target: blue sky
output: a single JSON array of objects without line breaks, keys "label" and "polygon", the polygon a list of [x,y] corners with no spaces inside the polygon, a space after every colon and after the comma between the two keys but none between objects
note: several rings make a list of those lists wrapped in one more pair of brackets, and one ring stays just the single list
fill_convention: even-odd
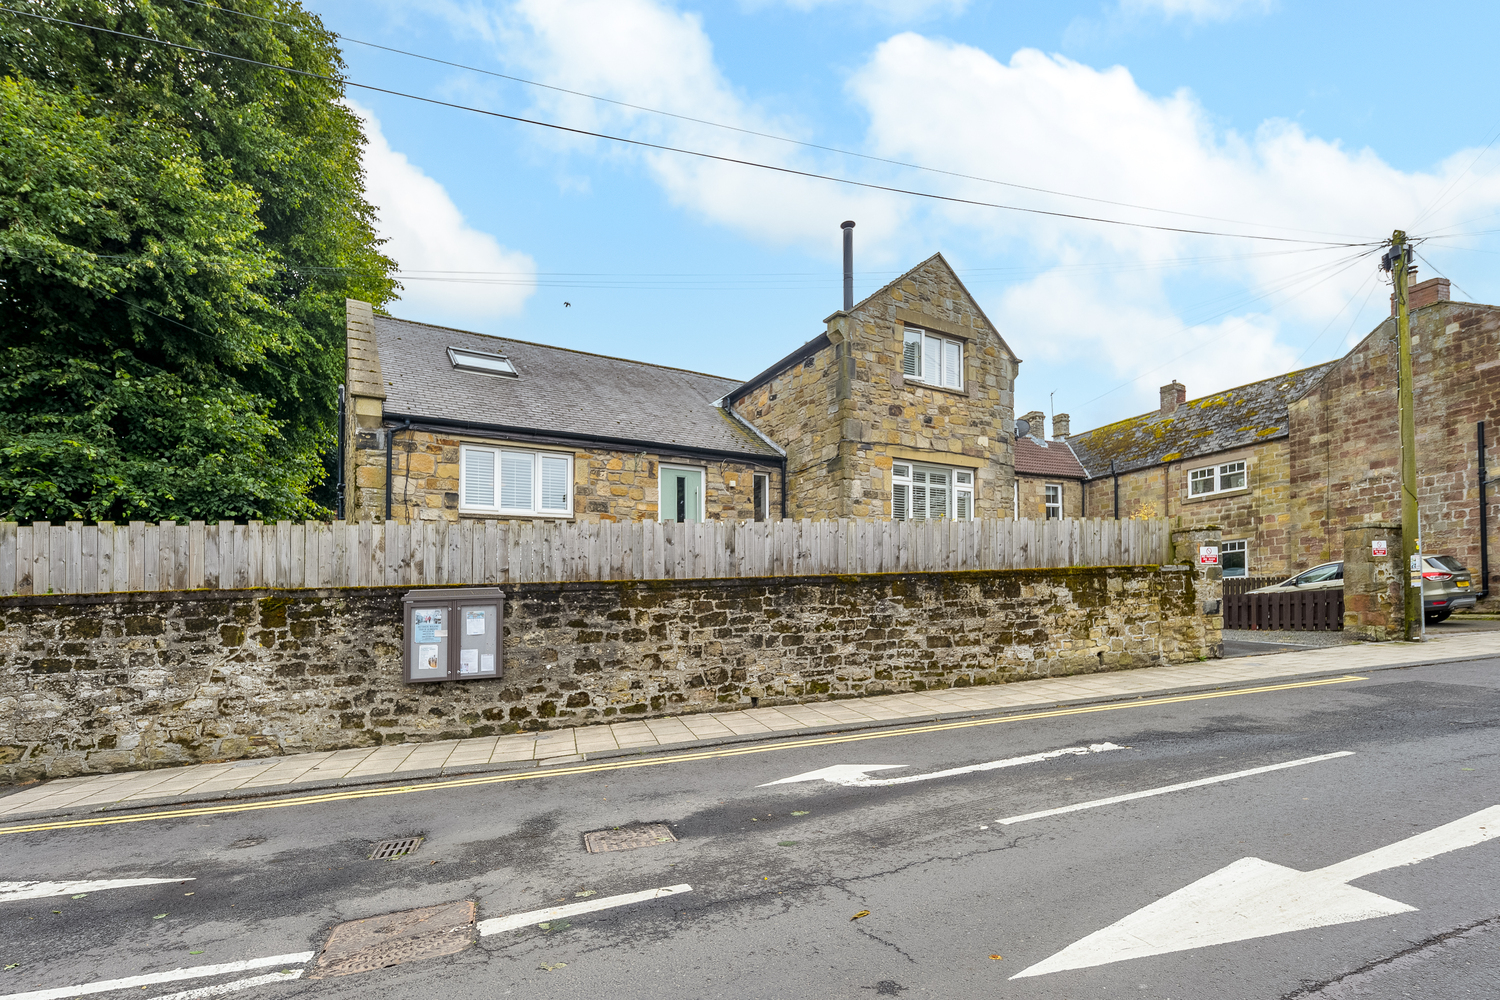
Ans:
[{"label": "blue sky", "polygon": [[[1078,431],[1155,407],[1158,385],[1179,378],[1193,397],[1333,358],[1370,330],[1389,309],[1374,257],[1342,245],[1385,239],[1396,226],[1433,239],[1418,248],[1469,300],[1495,302],[1500,202],[1500,121],[1490,44],[1500,28],[1500,9],[1484,4],[1278,3],[1273,0],[1117,0],[1088,4],[990,4],[961,0],[744,0],[699,4],[652,0],[309,0],[329,28],[344,35],[690,118],[934,168],[910,169],[632,109],[345,43],[350,80],[634,138],[921,191],[1141,223],[1283,238],[1279,241],[1173,233],[933,202],[581,138],[350,88],[367,123],[369,188],[407,289],[391,311],[403,317],[744,378],[817,333],[839,302],[839,221],[856,219],[857,296],[941,250],[1022,359],[1016,408],[1070,412]],[[1073,198],[993,182],[1048,188]]]}]

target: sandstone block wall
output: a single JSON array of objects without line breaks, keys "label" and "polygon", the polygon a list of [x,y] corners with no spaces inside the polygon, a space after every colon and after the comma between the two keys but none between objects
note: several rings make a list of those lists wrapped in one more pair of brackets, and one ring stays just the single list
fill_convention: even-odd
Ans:
[{"label": "sandstone block wall", "polygon": [[417,685],[401,683],[401,588],[9,598],[0,602],[0,780],[16,780],[415,740],[451,739],[631,717],[745,708],[756,697],[769,704],[1002,682],[1015,679],[1199,660],[1221,653],[1218,619],[1201,614],[1202,584],[1188,568],[1171,566],[717,581],[527,585],[506,587],[505,675],[501,680]]},{"label": "sandstone block wall", "polygon": [[[574,457],[574,521],[614,521],[656,520],[659,509],[659,467],[662,462],[705,470],[705,515],[708,520],[754,520],[753,474],[769,475],[770,518],[779,518],[780,465],[763,465],[652,453],[625,452],[596,448],[568,448],[407,429],[396,434],[392,454],[392,518],[402,522],[429,520],[457,521],[461,516],[459,493],[459,447],[465,443],[486,445],[511,444],[518,448],[566,452]],[[350,520],[385,519],[385,449],[379,432],[366,429],[354,433],[354,474],[350,489]],[[498,515],[487,512],[472,516],[492,520]]]}]

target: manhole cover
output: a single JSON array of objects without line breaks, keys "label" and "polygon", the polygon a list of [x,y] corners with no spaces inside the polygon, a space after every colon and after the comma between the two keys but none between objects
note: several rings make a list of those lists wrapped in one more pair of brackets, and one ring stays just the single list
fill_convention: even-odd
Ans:
[{"label": "manhole cover", "polygon": [[414,837],[382,841],[373,846],[369,855],[369,859],[373,860],[392,859],[400,857],[415,851],[423,841],[423,837]]},{"label": "manhole cover", "polygon": [[474,940],[475,902],[462,901],[443,905],[399,912],[340,924],[333,929],[309,978],[329,978],[374,970],[403,963],[454,954],[467,948]]},{"label": "manhole cover", "polygon": [[634,849],[664,843],[672,843],[678,841],[667,826],[659,823],[630,826],[584,833],[584,843],[589,853],[599,853]]}]

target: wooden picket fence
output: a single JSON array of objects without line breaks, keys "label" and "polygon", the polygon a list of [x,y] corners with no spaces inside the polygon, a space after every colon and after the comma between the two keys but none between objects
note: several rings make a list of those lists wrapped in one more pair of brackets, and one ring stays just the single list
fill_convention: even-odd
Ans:
[{"label": "wooden picket fence", "polygon": [[459,522],[351,522],[56,524],[0,523],[0,595],[222,589],[474,585],[544,582],[726,578],[1160,564],[1170,560],[1170,533],[1167,521],[1091,519],[900,522],[846,518],[842,520],[714,521],[704,523],[463,521]]}]

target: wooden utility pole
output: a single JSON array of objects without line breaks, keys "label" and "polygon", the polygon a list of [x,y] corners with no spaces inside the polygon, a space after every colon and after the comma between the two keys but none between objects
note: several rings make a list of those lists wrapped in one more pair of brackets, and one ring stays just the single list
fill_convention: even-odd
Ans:
[{"label": "wooden utility pole", "polygon": [[1405,638],[1413,641],[1421,638],[1423,619],[1422,576],[1417,488],[1417,473],[1408,286],[1412,253],[1404,231],[1396,230],[1391,240],[1391,249],[1384,255],[1383,264],[1392,273],[1395,297],[1399,352],[1398,398],[1401,468],[1402,563],[1408,574],[1404,605]]}]

